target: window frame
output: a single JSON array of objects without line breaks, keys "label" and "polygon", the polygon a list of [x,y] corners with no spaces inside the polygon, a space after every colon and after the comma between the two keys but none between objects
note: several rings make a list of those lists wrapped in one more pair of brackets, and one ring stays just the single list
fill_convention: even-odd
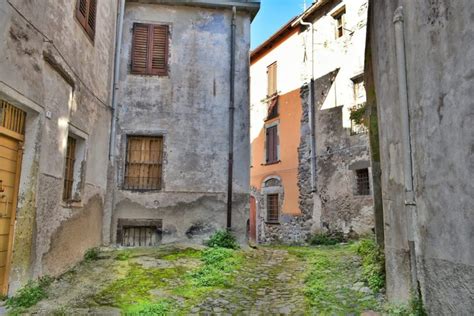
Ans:
[{"label": "window frame", "polygon": [[[274,62],[267,66],[267,97],[273,96],[277,94],[278,92],[277,77],[278,79],[278,65],[276,60],[275,62]],[[273,85],[271,85],[271,82],[273,82]]]},{"label": "window frame", "polygon": [[[76,128],[72,125],[69,126],[68,134],[66,138],[66,147],[64,152],[63,183],[63,189],[61,201],[62,201],[64,207],[82,207],[82,197],[84,189],[86,169],[87,149],[87,143],[88,135],[82,131]],[[74,161],[70,164],[68,169],[67,161],[69,140],[74,140],[75,145],[74,152]],[[70,181],[68,189],[66,186],[66,181]]]},{"label": "window frame", "polygon": [[[97,14],[98,0],[77,0],[76,5],[75,13],[75,17],[93,44],[95,41],[95,37],[97,22]],[[93,27],[89,23],[91,11],[91,6],[94,6],[93,15]],[[85,11],[82,15],[81,8],[81,4],[83,1],[85,4]]]},{"label": "window frame", "polygon": [[[354,170],[355,174],[355,193],[354,195],[363,197],[372,195],[371,194],[370,175],[370,173],[369,168],[360,168],[362,169],[358,169]],[[361,175],[362,172],[364,172],[364,175]],[[361,187],[364,186],[366,187]]]},{"label": "window frame", "polygon": [[[126,134],[125,137],[124,160],[122,180],[122,190],[132,191],[137,192],[148,192],[159,191],[163,190],[163,175],[164,173],[163,166],[165,147],[165,135],[160,135]],[[158,186],[149,188],[137,187],[131,187],[130,184],[127,184],[127,180],[129,168],[129,152],[130,140],[134,138],[150,138],[161,139],[161,144],[159,157],[159,161],[154,165],[159,167]],[[150,162],[138,162],[136,164],[147,164]]]},{"label": "window frame", "polygon": [[[130,57],[130,73],[134,75],[153,76],[169,76],[169,61],[170,27],[168,24],[160,24],[148,23],[134,22],[132,28],[132,41]],[[135,56],[136,50],[136,46],[135,33],[138,27],[147,27],[147,39],[146,44],[147,48],[145,69],[144,71],[138,70],[134,65]],[[164,69],[156,68],[158,69],[153,70],[153,48],[154,36],[155,28],[162,28],[166,31],[164,50],[163,54],[164,62]]]},{"label": "window frame", "polygon": [[[280,194],[278,193],[267,193],[266,196],[266,222],[269,223],[279,223],[280,213]],[[271,208],[276,205],[276,209]],[[276,199],[272,202],[271,199]]]},{"label": "window frame", "polygon": [[344,36],[346,32],[345,28],[346,22],[345,15],[346,17],[346,9],[345,5],[334,12],[332,15],[336,23],[335,34],[337,39],[344,37]]},{"label": "window frame", "polygon": [[[268,165],[275,164],[280,162],[280,151],[279,130],[278,122],[274,122],[276,123],[270,124],[265,126],[265,163],[263,164]],[[275,156],[273,160],[270,160],[269,153],[270,153],[269,144],[269,132],[270,128],[275,130],[275,138],[273,143],[274,147],[274,156]]]}]

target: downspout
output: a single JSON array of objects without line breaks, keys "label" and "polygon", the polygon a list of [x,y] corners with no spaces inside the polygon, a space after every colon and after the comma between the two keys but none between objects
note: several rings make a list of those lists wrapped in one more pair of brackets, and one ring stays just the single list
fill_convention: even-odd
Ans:
[{"label": "downspout", "polygon": [[397,68],[399,92],[399,99],[402,139],[404,177],[405,195],[405,211],[407,219],[407,237],[410,255],[410,264],[412,288],[413,293],[417,294],[417,278],[416,257],[414,237],[414,228],[416,208],[416,203],[413,188],[413,172],[412,151],[410,139],[409,113],[408,90],[406,68],[406,58],[404,32],[404,28],[403,7],[398,7],[395,12],[393,22],[394,23],[397,61]]},{"label": "downspout", "polygon": [[311,155],[310,159],[311,165],[311,191],[312,193],[316,192],[316,180],[315,182],[316,174],[316,151],[315,128],[315,100],[314,91],[315,87],[314,76],[314,28],[312,23],[303,21],[302,17],[298,22],[302,25],[310,27],[311,37],[311,68],[310,91],[310,102],[308,114],[309,114],[309,121],[311,138],[310,143]]},{"label": "downspout", "polygon": [[114,153],[116,137],[115,133],[116,129],[116,119],[117,95],[119,76],[120,60],[120,56],[122,40],[123,25],[123,21],[125,6],[125,0],[119,0],[118,24],[117,24],[115,44],[114,65],[114,70],[112,86],[112,105],[111,128],[111,132],[109,142],[109,160],[113,167],[115,160],[115,155]]},{"label": "downspout", "polygon": [[231,60],[230,61],[230,89],[229,112],[229,124],[228,141],[229,145],[228,160],[228,177],[227,200],[227,229],[230,230],[232,226],[232,217],[233,173],[233,161],[234,139],[234,132],[235,90],[235,33],[236,23],[235,24],[236,17],[236,9],[235,5],[232,9],[231,36],[230,51]]}]

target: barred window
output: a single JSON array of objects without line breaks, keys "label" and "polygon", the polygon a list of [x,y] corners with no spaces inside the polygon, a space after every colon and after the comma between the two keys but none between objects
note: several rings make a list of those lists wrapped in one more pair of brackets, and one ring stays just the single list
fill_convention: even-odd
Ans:
[{"label": "barred window", "polygon": [[279,195],[277,194],[268,194],[267,197],[267,221],[270,222],[278,222],[279,220]]},{"label": "barred window", "polygon": [[356,195],[370,195],[370,189],[369,174],[368,169],[358,169],[360,170],[356,170]]},{"label": "barred window", "polygon": [[163,137],[159,136],[128,136],[127,141],[127,146],[126,161],[124,181],[124,189],[139,190],[157,190],[161,189],[162,183],[162,167],[163,145]]},{"label": "barred window", "polygon": [[74,174],[75,165],[76,159],[76,139],[69,136],[67,140],[65,163],[64,183],[63,186],[63,201],[67,202],[72,200],[73,196]]}]

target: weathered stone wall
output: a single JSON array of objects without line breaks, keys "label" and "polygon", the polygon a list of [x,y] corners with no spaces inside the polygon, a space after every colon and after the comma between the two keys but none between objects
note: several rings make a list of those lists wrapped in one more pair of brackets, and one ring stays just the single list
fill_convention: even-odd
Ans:
[{"label": "weathered stone wall", "polygon": [[[10,279],[10,294],[30,278],[48,273],[56,275],[77,262],[88,248],[100,245],[102,239],[100,225],[106,187],[106,177],[110,116],[110,83],[113,61],[116,5],[114,1],[98,1],[96,41],[91,41],[75,18],[75,1],[64,0],[32,1],[10,0],[0,2],[0,28],[2,32],[0,44],[0,97],[27,112],[26,133],[23,162],[21,170],[20,189],[14,238],[14,245]],[[84,138],[86,149],[81,186],[81,202],[72,207],[62,202],[65,146],[67,135],[72,131]]]},{"label": "weathered stone wall", "polygon": [[411,142],[416,209],[414,227],[417,273],[422,296],[428,314],[439,315],[474,315],[474,259],[473,236],[474,218],[473,213],[474,197],[473,166],[474,131],[472,123],[474,116],[474,62],[474,21],[473,17],[474,3],[468,0],[452,1],[443,0],[427,1],[378,0],[370,2],[372,7],[370,38],[375,88],[378,109],[385,229],[385,243],[387,274],[387,293],[391,301],[407,300],[410,289],[410,270],[407,241],[407,217],[404,211],[404,181],[397,71],[393,17],[398,6],[403,5],[405,44]]},{"label": "weathered stone wall", "polygon": [[[219,9],[173,5],[161,5],[134,3],[127,3],[126,7],[121,58],[118,104],[117,145],[114,150],[117,156],[115,177],[116,185],[111,237],[112,241],[116,240],[117,223],[120,218],[163,219],[163,243],[175,241],[186,241],[199,242],[217,229],[225,228],[226,214],[228,155],[228,133],[231,15],[231,7]],[[250,30],[250,14],[239,10],[236,22],[236,50],[234,164],[234,179],[233,228],[239,237],[245,238],[249,204],[249,109],[248,80],[249,68],[248,61]],[[161,191],[145,192],[135,192],[122,189],[125,158],[126,134],[143,135],[160,135],[164,137],[163,185]],[[165,77],[130,75],[130,57],[133,26],[134,22],[155,23],[165,23],[170,26],[169,61],[169,75]]]}]

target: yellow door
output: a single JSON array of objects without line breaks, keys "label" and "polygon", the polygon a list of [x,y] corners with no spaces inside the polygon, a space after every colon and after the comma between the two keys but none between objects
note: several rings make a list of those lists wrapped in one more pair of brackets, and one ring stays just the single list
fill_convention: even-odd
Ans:
[{"label": "yellow door", "polygon": [[13,238],[13,232],[15,221],[21,164],[24,126],[19,126],[24,124],[26,113],[5,102],[0,100],[0,180],[0,287],[2,294],[6,294],[8,290],[8,277],[12,250]]}]

